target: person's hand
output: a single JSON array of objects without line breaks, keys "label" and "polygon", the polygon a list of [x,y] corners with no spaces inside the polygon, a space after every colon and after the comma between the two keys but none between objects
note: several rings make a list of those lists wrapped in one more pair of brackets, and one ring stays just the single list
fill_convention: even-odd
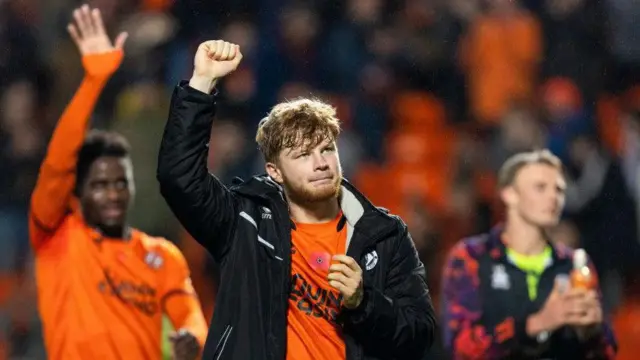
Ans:
[{"label": "person's hand", "polygon": [[527,333],[531,336],[535,336],[544,331],[553,331],[568,323],[571,316],[571,304],[568,300],[568,293],[571,292],[567,289],[568,284],[557,278],[552,290],[541,310],[530,316],[527,322]]},{"label": "person's hand", "polygon": [[194,58],[194,72],[189,84],[193,88],[202,92],[210,93],[218,79],[223,77],[232,72],[237,68],[242,58],[239,46],[231,43],[220,40],[205,41],[199,45]]},{"label": "person's hand", "polygon": [[174,360],[191,360],[196,359],[200,352],[200,347],[196,337],[191,333],[185,329],[181,329],[173,334],[171,334],[169,338],[173,345],[173,352]]},{"label": "person's hand", "polygon": [[340,263],[332,264],[329,268],[328,280],[330,285],[341,293],[343,297],[343,306],[348,309],[356,309],[361,303],[364,295],[363,291],[362,270],[356,261],[351,257],[344,255],[333,255],[333,260]]},{"label": "person's hand", "polygon": [[113,44],[105,30],[101,15],[100,10],[96,9],[91,9],[87,4],[81,7],[74,10],[73,14],[74,20],[67,26],[67,30],[82,56],[96,54],[107,53],[116,50],[122,50],[128,35],[124,32],[120,33]]},{"label": "person's hand", "polygon": [[567,300],[569,303],[569,317],[566,324],[574,327],[580,340],[586,340],[596,333],[600,325],[603,321],[602,307],[596,291],[592,290],[576,289],[572,289],[567,296]]},{"label": "person's hand", "polygon": [[569,326],[582,327],[600,324],[602,321],[602,308],[596,292],[594,290],[572,289],[567,295],[566,297],[569,302],[569,314],[567,322]]}]

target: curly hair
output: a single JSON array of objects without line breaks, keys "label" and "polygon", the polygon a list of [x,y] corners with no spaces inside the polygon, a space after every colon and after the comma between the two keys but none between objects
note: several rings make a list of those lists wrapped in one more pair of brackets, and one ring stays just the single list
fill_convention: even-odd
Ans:
[{"label": "curly hair", "polygon": [[300,98],[277,104],[259,124],[256,136],[256,141],[261,152],[267,162],[276,162],[282,150],[300,147],[311,149],[326,140],[336,140],[341,131],[340,122],[336,115],[336,111],[334,107],[319,99]]}]

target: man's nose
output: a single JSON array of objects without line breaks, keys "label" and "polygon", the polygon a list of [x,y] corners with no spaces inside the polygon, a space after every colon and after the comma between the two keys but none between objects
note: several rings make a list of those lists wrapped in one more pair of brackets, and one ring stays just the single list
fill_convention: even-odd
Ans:
[{"label": "man's nose", "polygon": [[120,199],[122,191],[115,186],[109,186],[107,190],[107,199],[111,201],[116,201]]},{"label": "man's nose", "polygon": [[329,166],[327,161],[326,160],[323,155],[318,153],[319,154],[314,154],[314,169],[317,170],[326,170]]}]

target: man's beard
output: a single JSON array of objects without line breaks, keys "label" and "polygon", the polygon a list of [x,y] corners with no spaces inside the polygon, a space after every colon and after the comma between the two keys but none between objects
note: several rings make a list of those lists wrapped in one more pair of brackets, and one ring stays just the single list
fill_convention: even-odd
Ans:
[{"label": "man's beard", "polygon": [[338,174],[332,186],[324,186],[320,188],[314,188],[312,185],[304,186],[293,185],[284,179],[284,186],[287,195],[290,200],[297,204],[305,204],[323,202],[331,199],[335,199],[339,196],[342,182],[342,176]]}]

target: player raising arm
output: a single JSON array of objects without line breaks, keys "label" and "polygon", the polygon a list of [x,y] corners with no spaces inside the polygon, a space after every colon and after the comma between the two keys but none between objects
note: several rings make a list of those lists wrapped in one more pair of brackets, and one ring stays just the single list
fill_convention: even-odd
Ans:
[{"label": "player raising arm", "polygon": [[374,205],[350,183],[343,179],[337,145],[340,123],[332,106],[316,99],[299,99],[277,104],[258,126],[256,140],[265,159],[267,176],[256,176],[229,189],[208,172],[206,166],[207,147],[216,105],[215,83],[239,66],[242,56],[238,45],[219,40],[203,42],[195,53],[193,77],[175,88],[160,150],[157,174],[163,196],[181,223],[220,262],[221,278],[213,319],[204,351],[204,359],[297,360],[422,359],[433,342],[436,326],[424,270],[406,225],[401,219]]},{"label": "player raising arm", "polygon": [[126,225],[127,211],[134,195],[133,169],[129,156],[129,146],[123,137],[113,132],[95,131],[86,136],[90,116],[104,86],[121,63],[126,34],[120,34],[113,44],[106,34],[99,10],[85,6],[73,12],[74,21],[67,28],[80,52],[85,73],[82,83],[62,115],[54,132],[31,199],[30,217],[30,236],[36,259],[36,277],[39,295],[39,309],[43,323],[45,343],[49,359],[157,359],[161,358],[162,314],[167,314],[177,331],[172,337],[176,359],[194,359],[199,354],[206,335],[206,325],[196,296],[190,282],[188,267],[179,250],[167,240],[150,236]]}]

